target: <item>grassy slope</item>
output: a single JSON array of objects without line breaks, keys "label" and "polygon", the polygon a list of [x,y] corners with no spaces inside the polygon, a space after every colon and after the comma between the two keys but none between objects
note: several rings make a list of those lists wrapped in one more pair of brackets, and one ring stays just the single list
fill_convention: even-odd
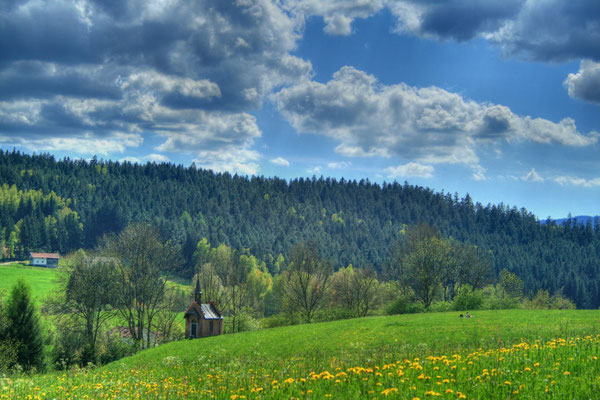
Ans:
[{"label": "grassy slope", "polygon": [[[547,388],[554,398],[586,397],[600,389],[600,363],[593,360],[599,350],[596,334],[600,332],[600,316],[597,311],[537,311],[514,310],[478,312],[474,319],[459,319],[456,313],[426,314],[368,318],[280,328],[168,344],[144,352],[96,370],[72,373],[37,376],[32,380],[14,380],[8,390],[15,398],[24,395],[36,387],[50,395],[59,383],[70,395],[98,397],[113,393],[117,398],[129,398],[139,394],[143,398],[182,398],[199,395],[232,398],[239,396],[275,398],[312,395],[318,399],[330,394],[335,398],[396,396],[400,398],[427,397],[427,393],[436,390],[444,398],[457,398],[459,389],[470,398],[538,398]],[[460,354],[463,359],[452,361],[460,369],[450,369],[450,364],[439,363],[445,371],[438,370],[428,356],[451,356]],[[587,335],[595,335],[592,339],[580,340],[553,350],[553,338],[581,338]],[[497,377],[486,385],[477,378],[484,368]],[[531,351],[528,345],[521,345],[513,350],[500,350],[524,342],[543,348]],[[488,354],[472,356],[478,349],[491,350]],[[403,371],[400,365],[406,359],[414,360]],[[391,364],[393,373],[377,374]],[[351,369],[358,366],[367,370],[362,373]],[[442,383],[442,375],[448,378],[448,383]],[[346,371],[348,376],[333,376]],[[397,387],[400,391],[384,393]],[[311,379],[313,371],[320,376]],[[504,388],[496,392],[497,384]],[[512,396],[515,390],[520,396]]]},{"label": "grassy slope", "polygon": [[6,265],[0,265],[0,291],[5,290],[6,295],[19,278],[24,279],[31,287],[33,298],[39,303],[55,286],[53,281],[57,273],[56,269],[40,267],[33,267],[16,263]]}]

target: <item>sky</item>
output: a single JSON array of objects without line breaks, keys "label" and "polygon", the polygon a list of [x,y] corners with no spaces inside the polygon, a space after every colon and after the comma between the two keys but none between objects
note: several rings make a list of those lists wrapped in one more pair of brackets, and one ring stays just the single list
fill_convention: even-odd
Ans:
[{"label": "sky", "polygon": [[276,176],[287,179],[317,176],[384,182],[400,181],[463,196],[469,192],[474,201],[527,208],[541,219],[600,214],[600,4],[595,0],[447,0],[236,0],[5,0],[0,3],[0,147],[63,157],[138,162],[169,162],[243,175]]}]

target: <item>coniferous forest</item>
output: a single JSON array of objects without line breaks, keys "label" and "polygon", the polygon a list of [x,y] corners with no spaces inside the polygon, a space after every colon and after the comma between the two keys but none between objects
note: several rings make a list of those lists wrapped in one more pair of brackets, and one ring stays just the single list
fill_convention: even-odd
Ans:
[{"label": "coniferous forest", "polygon": [[29,155],[14,151],[2,151],[0,155],[0,248],[5,259],[26,258],[28,251],[50,251],[64,254],[82,248],[93,248],[105,234],[121,232],[131,222],[148,222],[157,228],[164,240],[170,240],[180,247],[184,261],[176,274],[189,279],[194,273],[194,253],[198,242],[205,237],[213,247],[223,243],[235,249],[250,252],[275,272],[280,254],[287,258],[294,244],[309,240],[318,244],[320,253],[337,269],[348,265],[371,266],[380,273],[390,261],[391,250],[407,225],[427,224],[438,229],[444,237],[475,245],[490,255],[496,275],[505,268],[522,279],[526,293],[532,294],[541,289],[563,294],[574,301],[579,308],[599,308],[600,301],[600,223],[597,219],[584,225],[568,220],[559,225],[552,221],[541,222],[527,210],[503,205],[485,205],[475,202],[467,195],[461,198],[457,194],[437,193],[427,188],[397,183],[375,184],[367,180],[353,181],[320,178],[285,180],[276,178],[244,177],[178,165],[149,163],[145,165],[97,160],[56,160],[52,155]]}]

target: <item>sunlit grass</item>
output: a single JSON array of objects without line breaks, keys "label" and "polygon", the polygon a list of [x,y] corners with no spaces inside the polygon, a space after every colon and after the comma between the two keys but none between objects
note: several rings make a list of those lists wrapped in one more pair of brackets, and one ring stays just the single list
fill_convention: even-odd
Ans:
[{"label": "sunlit grass", "polygon": [[392,397],[405,399],[456,398],[484,399],[597,398],[600,391],[600,364],[598,360],[600,336],[600,316],[598,311],[543,311],[513,310],[480,312],[473,319],[460,319],[456,313],[427,314],[369,318],[287,327],[173,343],[151,349],[101,368],[2,380],[0,398],[74,398],[216,398],[227,399],[250,398],[377,398]]},{"label": "sunlit grass", "polygon": [[46,297],[56,286],[55,278],[57,273],[57,269],[41,267],[35,267],[24,264],[17,263],[13,263],[8,265],[0,265],[0,291],[4,290],[6,295],[12,286],[21,278],[31,287],[31,292],[32,296],[38,303]]}]

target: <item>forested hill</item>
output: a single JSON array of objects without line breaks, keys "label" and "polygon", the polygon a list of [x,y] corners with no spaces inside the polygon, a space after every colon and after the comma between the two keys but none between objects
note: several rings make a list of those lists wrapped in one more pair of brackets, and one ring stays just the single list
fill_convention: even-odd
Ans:
[{"label": "forested hill", "polygon": [[541,288],[554,292],[560,289],[580,307],[600,307],[600,223],[557,225],[548,220],[544,225],[524,209],[474,203],[468,195],[464,198],[405,184],[374,184],[365,180],[361,182],[320,178],[287,180],[258,177],[249,178],[168,164],[138,164],[79,160],[56,160],[50,155],[31,155],[6,151],[0,153],[0,220],[2,228],[1,243],[6,256],[23,257],[28,250],[58,251],[63,254],[80,247],[92,248],[103,234],[120,231],[132,221],[151,221],[165,238],[180,244],[188,264],[179,272],[184,276],[191,276],[192,255],[198,241],[205,236],[213,246],[224,243],[238,249],[246,249],[272,267],[280,252],[285,256],[295,242],[314,239],[320,247],[321,253],[337,266],[371,264],[379,271],[387,260],[390,248],[399,237],[404,224],[427,223],[438,228],[444,235],[488,249],[493,253],[496,271],[506,268],[521,277],[528,292],[534,292]]}]

